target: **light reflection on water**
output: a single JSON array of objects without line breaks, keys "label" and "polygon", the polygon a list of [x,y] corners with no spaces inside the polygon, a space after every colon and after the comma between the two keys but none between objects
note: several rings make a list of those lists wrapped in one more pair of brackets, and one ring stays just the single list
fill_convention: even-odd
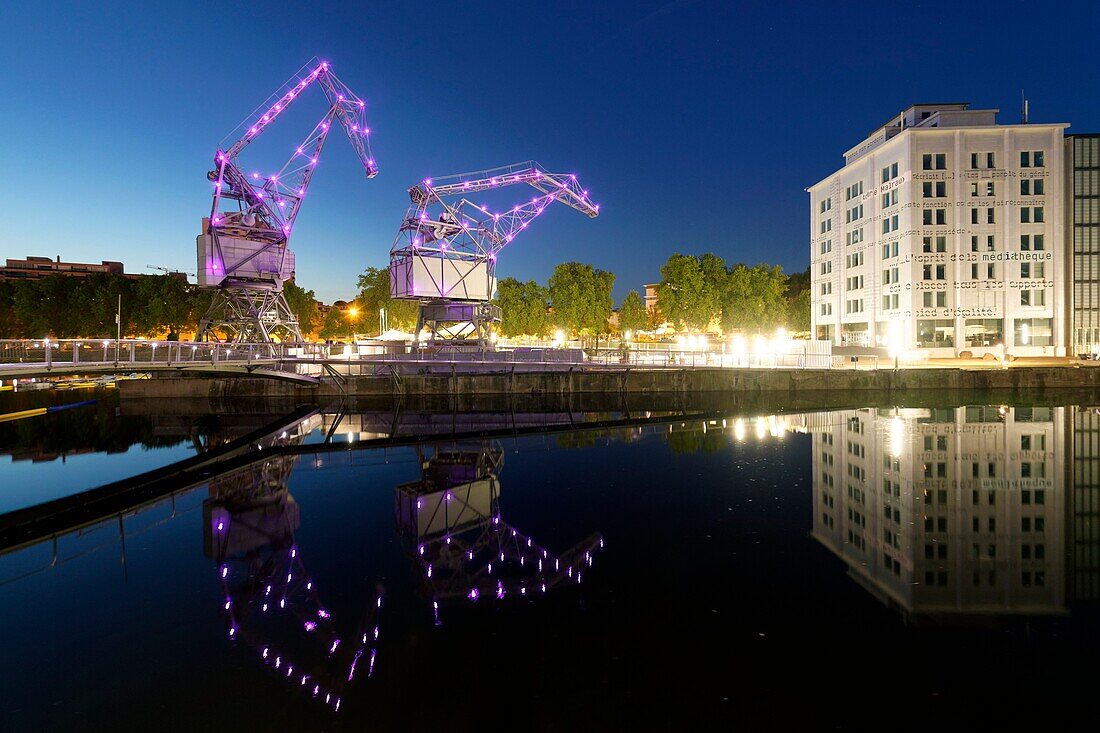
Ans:
[{"label": "light reflection on water", "polygon": [[[0,612],[9,622],[0,637],[14,659],[34,659],[0,685],[0,721],[12,729],[131,727],[177,719],[199,728],[214,720],[268,727],[328,728],[336,721],[425,726],[449,712],[462,730],[485,712],[452,683],[424,695],[424,679],[448,670],[477,688],[491,678],[510,709],[535,700],[529,719],[535,727],[600,727],[624,720],[641,727],[766,714],[799,717],[806,711],[769,708],[792,692],[823,704],[846,683],[817,675],[806,654],[876,657],[886,647],[909,661],[896,680],[864,680],[869,693],[903,686],[938,705],[963,704],[962,679],[979,688],[1010,660],[1063,665],[1098,649],[1096,607],[1100,573],[1100,415],[1082,407],[990,405],[666,419],[611,429],[512,438],[445,440],[375,450],[278,452],[316,444],[335,431],[337,443],[385,434],[375,417],[320,415],[262,444],[269,457],[121,517],[0,557]],[[1067,673],[1019,683],[1046,702],[1060,700],[1083,680]],[[189,443],[200,451],[246,429],[238,424],[222,436],[214,427]],[[232,705],[225,690],[254,702],[247,712]],[[127,453],[114,454],[120,475],[132,472]],[[744,666],[760,671],[760,679],[745,682]],[[548,706],[568,688],[569,704]],[[966,658],[969,673],[946,668]]]}]

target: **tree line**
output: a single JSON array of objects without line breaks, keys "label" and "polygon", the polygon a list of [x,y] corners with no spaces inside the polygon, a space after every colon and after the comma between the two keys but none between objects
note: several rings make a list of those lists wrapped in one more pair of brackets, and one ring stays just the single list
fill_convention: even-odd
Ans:
[{"label": "tree line", "polygon": [[[116,334],[115,318],[121,296],[121,333],[124,338],[143,336],[176,339],[193,335],[212,298],[211,292],[169,275],[152,275],[130,278],[108,273],[95,273],[84,278],[58,273],[34,280],[0,281],[0,338],[114,338]],[[284,292],[291,308],[298,316],[304,333],[311,331],[318,317],[314,293],[289,282],[284,284]]]},{"label": "tree line", "polygon": [[[767,331],[784,325],[793,331],[810,330],[809,270],[786,277],[779,266],[735,264],[727,267],[721,257],[709,253],[701,256],[673,254],[662,267],[655,314],[647,312],[640,292],[632,288],[619,304],[616,330],[612,325],[614,274],[580,262],[557,264],[546,284],[509,278],[498,280],[496,303],[504,315],[499,330],[505,336],[547,337],[560,330],[571,336],[592,337],[613,331],[641,331],[667,321],[677,329],[705,329],[716,321],[723,331]],[[134,279],[98,272],[83,279],[56,273],[41,279],[0,282],[0,338],[54,337],[63,338],[113,338],[118,295],[122,296],[122,336],[190,338],[211,300],[211,292],[169,275],[149,275]],[[358,277],[357,294],[346,311],[332,309],[321,319],[314,294],[291,281],[283,285],[289,308],[297,314],[302,333],[328,340],[377,331],[381,312],[384,308],[390,328],[409,332],[416,326],[417,302],[391,299],[388,269],[371,267]]]}]

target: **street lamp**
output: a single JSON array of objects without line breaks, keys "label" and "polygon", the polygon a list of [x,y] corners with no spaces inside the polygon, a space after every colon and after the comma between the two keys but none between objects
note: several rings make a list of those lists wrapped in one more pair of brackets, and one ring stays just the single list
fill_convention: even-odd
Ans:
[{"label": "street lamp", "polygon": [[895,319],[890,322],[888,333],[888,345],[889,353],[894,361],[894,371],[898,370],[899,355],[901,350],[902,342],[902,333],[901,322]]}]

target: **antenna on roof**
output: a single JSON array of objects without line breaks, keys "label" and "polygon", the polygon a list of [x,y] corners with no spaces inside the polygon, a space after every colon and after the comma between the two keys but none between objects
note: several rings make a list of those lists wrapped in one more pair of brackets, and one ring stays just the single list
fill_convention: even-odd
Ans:
[{"label": "antenna on roof", "polygon": [[1028,120],[1029,104],[1024,94],[1024,90],[1021,88],[1021,100],[1022,104],[1021,109],[1021,124],[1028,124]]}]

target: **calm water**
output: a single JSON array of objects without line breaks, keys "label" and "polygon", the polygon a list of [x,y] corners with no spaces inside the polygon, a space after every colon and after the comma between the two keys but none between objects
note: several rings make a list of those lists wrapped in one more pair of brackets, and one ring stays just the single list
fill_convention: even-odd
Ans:
[{"label": "calm water", "polygon": [[[385,415],[350,415],[333,430],[337,451],[320,448],[334,418],[321,416],[263,445],[271,457],[96,526],[0,556],[0,730],[27,730],[688,730],[706,726],[773,728],[793,719],[810,728],[893,729],[962,721],[1096,721],[1100,622],[1100,416],[1082,406],[989,406],[881,409],[651,422],[632,427],[346,450],[348,441],[385,434]],[[4,512],[185,459],[278,417],[251,408],[220,418],[127,406],[106,396],[98,406],[0,425]],[[435,427],[460,419],[423,413],[407,422]]]}]

